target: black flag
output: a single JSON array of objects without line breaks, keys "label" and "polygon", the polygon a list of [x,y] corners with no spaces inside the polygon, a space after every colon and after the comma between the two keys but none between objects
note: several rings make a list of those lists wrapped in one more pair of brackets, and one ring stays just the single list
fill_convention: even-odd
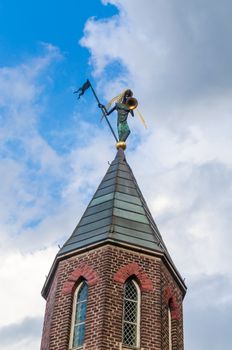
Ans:
[{"label": "black flag", "polygon": [[89,80],[88,80],[83,84],[84,85],[77,90],[73,92],[75,93],[79,93],[78,98],[79,99],[90,86],[91,86]]}]

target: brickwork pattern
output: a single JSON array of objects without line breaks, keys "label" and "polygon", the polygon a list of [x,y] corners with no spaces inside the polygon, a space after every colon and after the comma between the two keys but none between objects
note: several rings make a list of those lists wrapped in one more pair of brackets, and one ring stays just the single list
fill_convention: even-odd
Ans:
[{"label": "brickwork pattern", "polygon": [[51,327],[52,323],[53,311],[55,307],[55,297],[57,285],[57,275],[56,275],[53,280],[53,281],[48,298],[47,300],[45,314],[43,328],[43,335],[41,345],[41,350],[46,350],[48,345],[50,342]]},{"label": "brickwork pattern", "polygon": [[172,340],[172,350],[184,350],[183,337],[183,306],[182,308],[183,300],[183,295],[180,289],[168,270],[164,264],[162,264],[161,269],[161,273],[162,303],[161,301],[162,309],[162,340],[163,338],[162,350],[169,350],[169,342],[168,319],[168,309],[170,306],[171,316]]},{"label": "brickwork pattern", "polygon": [[85,264],[82,264],[82,265],[74,270],[68,277],[67,281],[65,282],[62,290],[63,294],[70,294],[74,293],[76,284],[77,284],[80,279],[80,278],[84,278],[87,282],[89,287],[93,286],[94,285],[98,282],[99,278],[98,274],[93,269],[93,268]]},{"label": "brickwork pattern", "polygon": [[[128,277],[134,276],[141,288],[141,296],[140,349],[147,350],[168,350],[166,338],[168,332],[166,299],[168,298],[168,287],[175,291],[176,303],[182,302],[181,292],[161,260],[150,256],[127,249],[107,245],[100,248],[60,261],[56,274],[57,281],[56,292],[51,288],[47,302],[53,309],[49,317],[49,335],[44,330],[41,350],[69,350],[73,293],[80,280],[85,278],[89,285],[86,325],[85,350],[119,350],[122,337],[122,323],[124,283]],[[175,336],[173,331],[173,341],[176,336],[183,338],[180,327],[181,320],[175,320],[179,325],[172,328],[178,330]],[[180,340],[173,350],[183,350]],[[45,330],[48,318],[45,316]],[[53,298],[53,304],[50,303]]]},{"label": "brickwork pattern", "polygon": [[147,276],[145,272],[137,263],[133,262],[123,266],[118,270],[114,276],[114,281],[124,284],[129,277],[131,276],[135,276],[139,283],[140,287],[142,291],[152,291],[153,289],[152,282]]}]

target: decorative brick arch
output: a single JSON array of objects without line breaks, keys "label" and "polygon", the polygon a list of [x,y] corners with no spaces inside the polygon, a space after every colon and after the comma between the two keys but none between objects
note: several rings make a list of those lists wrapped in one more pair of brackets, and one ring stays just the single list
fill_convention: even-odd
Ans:
[{"label": "decorative brick arch", "polygon": [[69,276],[66,282],[64,283],[63,288],[62,290],[63,294],[71,294],[73,291],[75,287],[77,281],[82,277],[86,280],[89,286],[92,286],[98,283],[99,277],[96,271],[91,267],[85,264],[76,268]]},{"label": "decorative brick arch", "polygon": [[125,282],[130,276],[135,275],[139,282],[142,291],[153,291],[153,287],[152,282],[147,275],[143,269],[136,263],[130,263],[126,265],[125,265],[118,270],[115,274],[113,278],[114,280],[115,281],[119,283],[124,284]]},{"label": "decorative brick arch", "polygon": [[174,291],[171,286],[169,286],[164,290],[163,297],[164,302],[168,308],[168,305],[170,308],[172,319],[179,320],[180,320],[181,316],[180,306],[177,301]]}]

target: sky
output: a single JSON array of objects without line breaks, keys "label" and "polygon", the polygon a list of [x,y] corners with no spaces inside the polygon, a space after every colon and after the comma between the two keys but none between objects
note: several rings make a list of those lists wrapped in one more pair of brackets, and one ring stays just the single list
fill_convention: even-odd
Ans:
[{"label": "sky", "polygon": [[[116,153],[114,140],[106,124],[101,119],[101,113],[89,89],[79,101],[73,93],[89,78],[96,90],[101,102],[105,104],[125,88],[132,88],[148,127],[144,128],[138,117],[129,120],[131,133],[127,143],[126,156],[170,253],[188,288],[184,303],[185,350],[231,350],[232,299],[231,237],[232,189],[232,66],[232,23],[231,19],[232,3],[228,0],[188,0],[124,0],[58,1],[0,0],[0,172],[1,176],[0,197],[0,350],[14,350],[39,349],[45,305],[40,292],[58,249],[71,234]],[[112,113],[110,120],[115,129],[116,118]]]}]

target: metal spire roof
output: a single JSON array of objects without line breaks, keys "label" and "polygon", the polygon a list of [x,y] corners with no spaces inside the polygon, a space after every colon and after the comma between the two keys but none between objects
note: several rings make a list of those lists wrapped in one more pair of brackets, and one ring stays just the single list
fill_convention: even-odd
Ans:
[{"label": "metal spire roof", "polygon": [[164,253],[171,260],[169,254],[151,214],[140,190],[131,169],[126,160],[123,149],[119,148],[116,157],[112,163],[83,215],[79,223],[70,237],[59,251],[58,257],[83,247],[102,242],[109,241],[122,244],[124,243]]}]

